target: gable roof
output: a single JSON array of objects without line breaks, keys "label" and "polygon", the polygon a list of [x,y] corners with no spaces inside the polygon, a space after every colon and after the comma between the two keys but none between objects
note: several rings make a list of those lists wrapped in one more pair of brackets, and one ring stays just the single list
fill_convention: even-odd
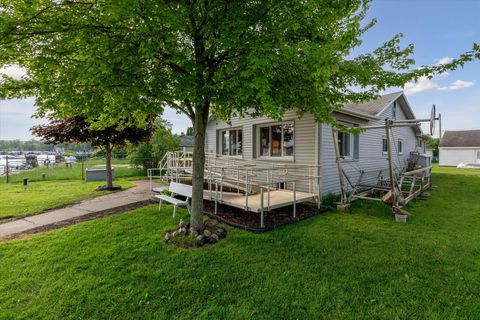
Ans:
[{"label": "gable roof", "polygon": [[[381,96],[377,99],[361,103],[350,103],[345,105],[339,112],[341,112],[362,118],[370,120],[380,120],[382,114],[394,101],[398,101],[398,104],[405,114],[408,119],[414,119],[416,118],[410,105],[403,91],[400,91],[392,93],[386,94]],[[412,128],[419,136],[422,132],[420,126],[412,126]]]},{"label": "gable roof", "polygon": [[376,117],[387,107],[394,101],[404,94],[401,91],[387,94],[381,96],[377,99],[368,101],[361,103],[350,103],[345,105],[342,109],[347,111],[358,112],[367,115]]},{"label": "gable roof", "polygon": [[180,143],[180,147],[193,147],[194,145],[194,138],[195,137],[186,135],[182,135],[180,136],[181,140]]},{"label": "gable roof", "polygon": [[461,131],[445,131],[442,137],[439,147],[480,147],[480,130],[465,130]]}]

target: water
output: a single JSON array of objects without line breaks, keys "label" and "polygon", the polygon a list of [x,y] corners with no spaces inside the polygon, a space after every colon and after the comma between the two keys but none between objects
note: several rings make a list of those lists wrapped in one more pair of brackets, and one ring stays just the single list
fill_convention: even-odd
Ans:
[{"label": "water", "polygon": [[[8,164],[10,172],[18,172],[18,171],[31,169],[26,160],[25,155],[8,155]],[[55,164],[55,155],[41,154],[37,156],[37,162],[40,167],[48,164],[46,163]],[[6,171],[7,155],[0,155],[0,175],[5,175]]]}]

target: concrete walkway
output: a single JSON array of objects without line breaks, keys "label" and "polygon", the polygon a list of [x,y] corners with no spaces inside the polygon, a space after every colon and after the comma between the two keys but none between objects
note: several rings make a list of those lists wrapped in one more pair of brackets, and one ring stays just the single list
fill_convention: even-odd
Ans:
[{"label": "concrete walkway", "polygon": [[132,181],[136,185],[129,189],[90,199],[85,200],[73,205],[39,214],[0,224],[0,241],[3,241],[18,237],[22,235],[36,233],[72,224],[78,222],[88,220],[115,213],[128,210],[146,205],[152,201],[152,195],[149,189],[150,188],[149,181],[143,180],[141,181]]}]

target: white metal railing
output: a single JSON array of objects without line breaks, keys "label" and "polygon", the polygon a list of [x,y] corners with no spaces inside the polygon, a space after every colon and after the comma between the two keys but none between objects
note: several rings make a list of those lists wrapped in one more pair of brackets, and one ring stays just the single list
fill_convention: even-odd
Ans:
[{"label": "white metal railing", "polygon": [[[313,194],[320,207],[320,165],[282,164],[261,161],[240,159],[236,157],[206,153],[204,172],[204,180],[206,184],[206,191],[209,199],[215,202],[215,209],[218,203],[223,203],[224,189],[233,190],[244,197],[244,207],[248,212],[249,206],[249,197],[259,193],[261,198],[261,212],[263,221],[263,211],[270,211],[271,203],[271,192],[277,190],[287,190],[292,192],[292,201],[294,208],[293,216],[296,216],[296,206],[297,192],[307,192]],[[160,163],[158,168],[147,169],[152,187],[153,179],[179,182],[191,179],[192,174],[193,156],[191,152],[167,152]],[[267,196],[264,198],[265,192]]]}]

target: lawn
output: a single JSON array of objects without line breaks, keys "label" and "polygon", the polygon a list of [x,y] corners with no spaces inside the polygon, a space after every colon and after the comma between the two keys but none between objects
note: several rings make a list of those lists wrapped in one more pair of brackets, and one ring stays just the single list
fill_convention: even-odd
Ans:
[{"label": "lawn", "polygon": [[[14,218],[27,216],[41,212],[48,209],[57,208],[77,202],[84,199],[95,197],[109,193],[108,191],[95,191],[96,187],[103,184],[102,182],[86,182],[79,180],[50,180],[46,181],[31,182],[26,189],[21,183],[9,183],[11,184],[0,183],[0,192],[1,196],[0,207],[0,220],[7,218]],[[121,185],[123,189],[133,187],[132,183],[123,179],[115,180],[115,184]]]},{"label": "lawn", "polygon": [[[9,182],[22,182],[23,178],[27,178],[31,181],[43,181],[43,174],[46,174],[46,181],[59,180],[82,180],[82,164],[78,162],[73,164],[71,168],[62,163],[57,164],[51,169],[41,166],[34,169],[23,171],[10,175]],[[136,178],[145,175],[141,168],[134,168],[129,165],[129,160],[125,159],[113,159],[112,164],[115,169],[116,178],[125,178],[132,177]],[[92,159],[88,159],[84,164],[84,168],[92,168],[105,167],[105,159],[94,158]],[[0,179],[0,183],[5,183],[7,178],[3,175]]]},{"label": "lawn", "polygon": [[292,319],[296,318],[359,319],[480,319],[480,203],[477,199],[480,192],[480,171],[435,168],[434,183],[438,187],[429,200],[414,202],[407,208],[413,215],[406,224],[395,223],[386,206],[361,202],[355,203],[351,213],[329,212],[267,233],[257,234],[229,228],[229,236],[214,246],[191,250],[180,249],[164,244],[162,240],[165,231],[175,225],[180,217],[172,218],[169,205],[160,213],[154,205],[126,213],[80,224],[0,245],[0,318],[39,319],[156,319],[172,318],[189,319]]}]

